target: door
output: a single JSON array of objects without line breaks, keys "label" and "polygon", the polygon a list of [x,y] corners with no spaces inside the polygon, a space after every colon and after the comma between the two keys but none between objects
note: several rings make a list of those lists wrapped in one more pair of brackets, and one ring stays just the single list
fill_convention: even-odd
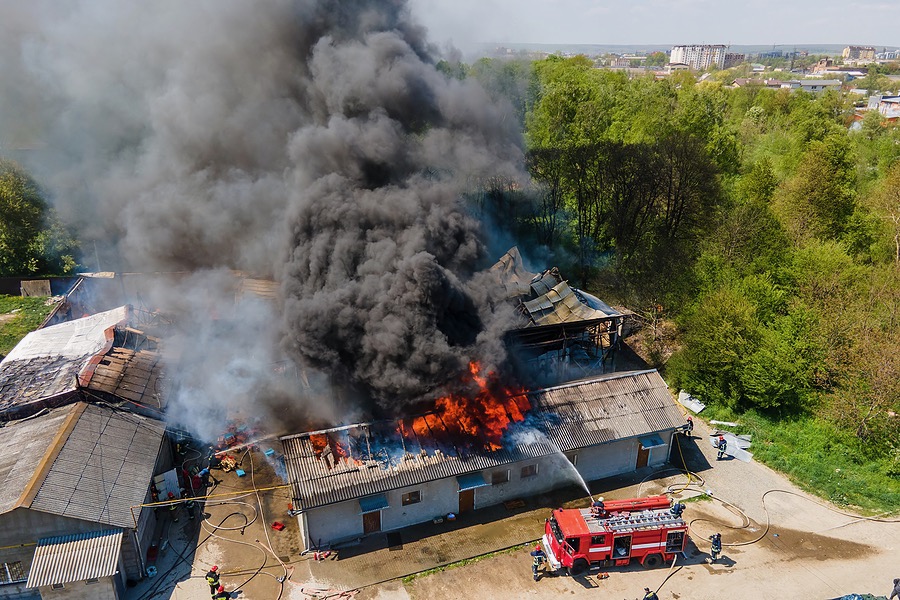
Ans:
[{"label": "door", "polygon": [[461,490],[459,492],[459,512],[460,514],[474,510],[475,489]]},{"label": "door", "polygon": [[381,531],[381,511],[374,511],[363,515],[363,521],[364,535]]},{"label": "door", "polygon": [[650,450],[645,448],[638,442],[638,451],[636,467],[638,469],[647,466],[649,460]]},{"label": "door", "polygon": [[623,560],[629,558],[631,555],[631,550],[632,538],[629,534],[629,536],[616,537],[614,541],[613,550],[613,560]]}]

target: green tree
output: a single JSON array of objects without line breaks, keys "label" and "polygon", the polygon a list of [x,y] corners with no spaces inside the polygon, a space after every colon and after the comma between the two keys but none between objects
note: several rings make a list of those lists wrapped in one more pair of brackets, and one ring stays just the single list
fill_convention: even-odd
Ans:
[{"label": "green tree", "polygon": [[649,67],[655,66],[660,67],[665,65],[668,61],[668,55],[664,52],[660,51],[656,51],[649,54],[645,61],[645,65]]},{"label": "green tree", "polygon": [[21,167],[10,161],[0,160],[0,276],[13,276],[37,274],[58,274],[71,272],[77,266],[73,257],[76,246],[75,242],[57,220],[54,213],[47,205],[37,184]]}]

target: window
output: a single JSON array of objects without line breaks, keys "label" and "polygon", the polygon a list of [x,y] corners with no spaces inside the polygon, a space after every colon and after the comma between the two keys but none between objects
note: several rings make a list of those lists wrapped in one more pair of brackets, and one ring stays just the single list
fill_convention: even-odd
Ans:
[{"label": "window", "polygon": [[405,506],[421,502],[421,491],[417,490],[402,495],[402,505]]},{"label": "window", "polygon": [[591,540],[591,544],[592,546],[601,545],[605,543],[605,536],[601,535],[597,536],[592,536]]},{"label": "window", "polygon": [[522,467],[521,472],[521,478],[526,478],[534,476],[537,474],[537,464],[525,465],[527,466]]},{"label": "window", "polygon": [[64,589],[64,584],[60,583],[53,583],[51,587],[53,588],[51,589]]},{"label": "window", "polygon": [[25,581],[27,580],[27,575],[24,570],[20,561],[15,561],[17,562],[0,563],[0,584],[7,584]]},{"label": "window", "polygon": [[85,581],[85,584],[88,585],[100,583],[98,578],[90,578]]},{"label": "window", "polygon": [[494,471],[491,476],[491,481],[492,485],[495,485],[505,483],[509,481],[509,470]]}]

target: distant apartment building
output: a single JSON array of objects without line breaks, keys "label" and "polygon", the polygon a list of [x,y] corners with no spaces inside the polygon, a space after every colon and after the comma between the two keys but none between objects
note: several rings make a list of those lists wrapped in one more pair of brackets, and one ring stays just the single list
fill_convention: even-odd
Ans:
[{"label": "distant apartment building", "polygon": [[738,65],[744,63],[746,58],[744,53],[726,53],[724,56],[724,68],[730,68]]},{"label": "distant apartment building", "polygon": [[727,47],[724,45],[681,45],[673,47],[670,56],[670,63],[675,64],[684,64],[695,70],[705,70],[714,67],[721,69],[725,66],[726,53]]},{"label": "distant apartment building", "polygon": [[876,60],[886,60],[888,61],[900,59],[900,50],[896,50],[890,51],[885,49],[883,52],[876,54]]},{"label": "distant apartment building", "polygon": [[851,46],[846,46],[843,51],[842,56],[845,61],[874,61],[876,52],[875,47]]}]

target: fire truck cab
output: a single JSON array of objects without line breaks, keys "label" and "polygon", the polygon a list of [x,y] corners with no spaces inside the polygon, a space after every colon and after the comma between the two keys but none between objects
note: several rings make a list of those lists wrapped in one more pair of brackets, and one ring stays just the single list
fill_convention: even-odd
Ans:
[{"label": "fire truck cab", "polygon": [[633,559],[639,559],[643,566],[651,568],[672,560],[675,554],[683,552],[688,538],[688,528],[679,511],[671,511],[668,496],[660,495],[645,498],[610,501],[605,502],[603,512],[596,509],[556,509],[546,521],[542,544],[550,565],[555,571],[567,570],[570,575],[578,574],[593,566],[625,566]]}]

